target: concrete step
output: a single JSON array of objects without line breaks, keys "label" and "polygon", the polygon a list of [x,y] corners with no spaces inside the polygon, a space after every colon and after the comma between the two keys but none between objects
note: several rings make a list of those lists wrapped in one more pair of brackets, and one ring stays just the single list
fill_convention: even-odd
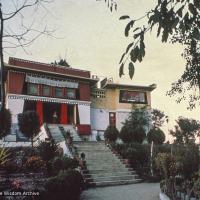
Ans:
[{"label": "concrete step", "polygon": [[[110,176],[106,176],[108,177],[104,176],[100,177],[92,176],[92,178],[94,182],[106,181],[117,180],[115,181],[120,180],[132,180],[136,178],[136,175],[132,175],[128,174],[127,175],[123,175],[122,177],[122,175],[118,176],[114,175]],[[89,179],[91,178],[86,178],[86,180]]]},{"label": "concrete step", "polygon": [[[113,176],[113,173],[114,172],[103,172],[105,173],[102,172],[100,173],[87,174],[83,174],[85,178],[88,178],[92,176],[93,177],[104,177]],[[132,175],[138,176],[135,171],[128,171],[124,172],[118,171],[120,172],[115,172],[114,174],[117,176]]]},{"label": "concrete step", "polygon": [[104,181],[94,182],[96,181],[89,183],[93,186],[102,187],[109,186],[120,185],[133,184],[141,182],[141,179],[135,179],[131,180],[123,180],[111,181],[113,180],[109,181]]}]

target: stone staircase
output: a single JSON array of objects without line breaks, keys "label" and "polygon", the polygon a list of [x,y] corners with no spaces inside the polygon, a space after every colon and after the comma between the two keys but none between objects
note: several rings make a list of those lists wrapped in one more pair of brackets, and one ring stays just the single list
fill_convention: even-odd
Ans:
[{"label": "stone staircase", "polygon": [[84,153],[86,157],[85,156],[86,161],[87,169],[86,169],[82,171],[85,179],[91,187],[92,186],[104,186],[117,185],[130,184],[137,183],[141,181],[138,177],[136,173],[127,165],[123,164],[123,161],[114,154],[112,152],[108,147],[104,145],[104,142],[79,142],[75,143],[76,148],[77,147],[79,154]]},{"label": "stone staircase", "polygon": [[81,139],[76,130],[74,127],[75,126],[70,125],[54,124],[48,124],[47,126],[50,134],[56,143],[58,143],[64,141],[65,141],[65,136],[68,131],[69,131],[71,136],[72,136],[74,142],[79,141],[81,141]]}]

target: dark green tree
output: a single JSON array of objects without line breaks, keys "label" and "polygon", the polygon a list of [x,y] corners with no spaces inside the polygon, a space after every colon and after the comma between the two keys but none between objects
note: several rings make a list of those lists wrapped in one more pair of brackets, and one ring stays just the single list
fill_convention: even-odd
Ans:
[{"label": "dark green tree", "polygon": [[175,130],[170,130],[170,134],[175,137],[175,141],[174,142],[178,144],[188,144],[195,141],[195,137],[200,135],[200,122],[196,120],[192,119],[185,118],[183,117],[179,117],[177,121],[176,119],[177,125],[175,126]]},{"label": "dark green tree", "polygon": [[156,144],[163,144],[165,140],[165,135],[163,131],[161,129],[157,128],[156,129],[154,128],[150,130],[147,135],[147,139],[150,144],[152,141]]},{"label": "dark green tree", "polygon": [[166,121],[167,123],[169,119],[168,116],[166,116],[164,112],[158,109],[153,109],[151,113],[151,119],[153,127],[154,128],[160,128]]},{"label": "dark green tree", "polygon": [[11,121],[11,114],[9,110],[5,108],[4,109],[0,109],[0,139],[1,139],[10,133]]},{"label": "dark green tree", "polygon": [[43,160],[47,162],[52,159],[56,156],[58,155],[58,148],[57,144],[56,144],[52,141],[44,141],[40,143],[37,149],[38,149],[39,153],[39,155]]},{"label": "dark green tree", "polygon": [[108,126],[104,133],[104,137],[107,141],[111,142],[115,142],[117,139],[119,135],[119,133],[118,129],[114,126],[110,126],[112,125]]},{"label": "dark green tree", "polygon": [[66,60],[67,59],[63,59],[61,57],[59,61],[55,61],[51,64],[64,66],[66,67],[70,67],[70,66]]},{"label": "dark green tree", "polygon": [[20,131],[28,138],[32,139],[31,140],[32,148],[33,146],[33,138],[37,135],[39,134],[40,130],[40,124],[39,117],[35,111],[27,111],[18,115],[18,123]]},{"label": "dark green tree", "polygon": [[146,136],[145,130],[145,126],[148,126],[149,124],[149,117],[145,108],[140,108],[142,109],[133,109],[128,118],[124,123],[119,136],[125,143],[135,142],[140,143],[142,143]]},{"label": "dark green tree", "polygon": [[151,130],[148,132],[147,137],[148,142],[151,143],[152,141],[156,144],[163,144],[165,140],[165,136],[164,132],[159,128],[166,122],[168,122],[168,116],[166,116],[164,112],[159,110],[160,109],[153,109],[151,113],[150,119],[151,117],[152,126]]}]

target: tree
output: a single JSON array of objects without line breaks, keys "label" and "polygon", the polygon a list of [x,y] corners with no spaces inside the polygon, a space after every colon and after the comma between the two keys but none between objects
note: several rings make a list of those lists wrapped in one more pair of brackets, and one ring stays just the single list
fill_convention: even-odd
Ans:
[{"label": "tree", "polygon": [[117,140],[119,133],[118,129],[114,126],[108,126],[106,130],[105,129],[104,137],[105,139],[111,142],[115,142]]},{"label": "tree", "polygon": [[169,118],[168,120],[168,116],[166,116],[164,112],[157,109],[153,109],[151,113],[151,119],[153,127],[154,128],[159,128],[166,122],[168,122]]},{"label": "tree", "polygon": [[177,121],[176,119],[177,125],[175,126],[175,130],[170,130],[170,134],[175,137],[175,143],[180,144],[188,144],[195,141],[195,137],[200,135],[200,122],[196,120],[192,119],[185,118],[183,117],[179,117]]},{"label": "tree", "polygon": [[69,67],[70,67],[70,66],[66,60],[67,59],[63,59],[61,57],[59,61],[55,61],[51,63],[53,64],[58,65]]},{"label": "tree", "polygon": [[1,139],[10,133],[11,121],[11,114],[9,110],[7,109],[1,109],[0,112],[0,139]]},{"label": "tree", "polygon": [[126,143],[134,142],[141,143],[142,143],[146,136],[145,130],[145,126],[149,125],[149,116],[148,116],[146,111],[145,108],[141,108],[143,109],[134,109],[130,114],[128,118],[123,124],[123,126],[120,132],[120,133],[119,137]]},{"label": "tree", "polygon": [[166,116],[164,112],[157,109],[153,109],[151,113],[150,119],[151,117],[152,126],[151,130],[148,132],[147,137],[148,142],[151,143],[152,141],[156,144],[163,144],[165,140],[165,136],[164,132],[159,128],[166,122],[168,122],[168,116]]},{"label": "tree", "polygon": [[[161,37],[161,42],[166,43],[164,42],[170,41],[173,43],[179,43],[183,44],[185,48],[183,56],[186,60],[186,67],[184,72],[180,79],[176,82],[172,84],[172,89],[169,93],[169,95],[173,95],[178,93],[183,95],[178,100],[179,103],[182,100],[186,99],[185,94],[188,89],[197,92],[195,95],[189,95],[189,107],[194,109],[195,102],[200,99],[199,95],[200,81],[200,70],[199,66],[200,56],[199,46],[200,34],[200,1],[198,0],[191,1],[187,0],[158,0],[156,6],[145,14],[137,19],[131,18],[130,16],[126,15],[120,17],[120,20],[129,20],[125,28],[125,36],[133,38],[133,40],[127,47],[125,51],[121,57],[119,64],[120,64],[119,72],[120,78],[124,73],[124,67],[127,62],[129,63],[129,74],[131,79],[133,78],[135,69],[135,64],[138,62],[142,62],[146,52],[145,49],[145,36],[147,32],[154,30],[157,32],[157,37]],[[146,19],[146,23],[141,26],[137,26],[137,22]],[[186,83],[187,87],[184,87]]]},{"label": "tree", "polygon": [[35,111],[27,111],[18,115],[18,122],[20,131],[28,138],[32,139],[31,140],[32,148],[33,146],[33,138],[37,135],[39,134],[40,130],[40,124],[39,117]]},{"label": "tree", "polygon": [[165,135],[163,131],[161,129],[157,128],[156,129],[154,128],[150,130],[147,135],[147,139],[150,144],[152,141],[156,144],[163,144],[165,140]]},{"label": "tree", "polygon": [[[33,7],[35,13],[40,6],[44,8],[44,4],[51,2],[53,0],[25,0],[17,1],[19,0],[14,0],[11,2],[6,1],[4,7],[4,3],[0,3],[0,78],[1,84],[0,82],[1,88],[1,112],[4,112],[5,108],[5,81],[4,58],[4,52],[5,48],[12,48],[10,49],[21,47],[26,53],[26,47],[27,47],[35,41],[40,36],[45,34],[50,36],[52,32],[48,31],[46,27],[43,28],[45,29],[40,30],[34,27],[34,23],[33,23],[26,25],[23,11]],[[19,27],[14,31],[9,25],[9,21],[11,21],[15,18],[16,19],[17,18],[21,27],[21,30]],[[9,124],[9,122],[4,119],[4,123]],[[2,10],[5,8],[5,10],[6,10],[6,7],[9,7],[8,11],[7,11]],[[8,131],[8,129],[4,129],[4,133],[7,130],[9,133],[10,127]]]}]

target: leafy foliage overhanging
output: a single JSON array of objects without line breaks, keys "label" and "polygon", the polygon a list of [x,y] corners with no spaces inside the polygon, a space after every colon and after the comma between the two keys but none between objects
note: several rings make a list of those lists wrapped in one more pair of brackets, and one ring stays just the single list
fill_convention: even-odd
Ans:
[{"label": "leafy foliage overhanging", "polygon": [[[124,66],[128,61],[129,70],[129,74],[131,79],[133,78],[135,70],[135,64],[138,62],[142,62],[146,52],[145,49],[145,34],[150,31],[154,29],[157,33],[157,37],[161,37],[161,42],[165,42],[170,41],[173,43],[180,43],[184,45],[185,49],[182,55],[186,60],[186,66],[185,70],[183,74],[177,81],[172,84],[172,88],[167,94],[171,96],[177,94],[177,93],[181,95],[181,97],[177,99],[177,103],[188,98],[189,108],[194,108],[196,104],[200,99],[199,95],[200,81],[200,71],[199,64],[200,54],[199,50],[200,30],[200,0],[158,0],[157,5],[143,16],[137,19],[132,19],[130,16],[126,15],[120,17],[120,20],[129,20],[125,28],[125,37],[130,37],[134,40],[127,47],[120,60],[119,64],[120,64],[119,72],[120,78],[124,73]],[[137,26],[137,22],[146,18],[147,20],[146,24],[141,26]],[[188,96],[187,92],[189,90],[193,92]]]}]

